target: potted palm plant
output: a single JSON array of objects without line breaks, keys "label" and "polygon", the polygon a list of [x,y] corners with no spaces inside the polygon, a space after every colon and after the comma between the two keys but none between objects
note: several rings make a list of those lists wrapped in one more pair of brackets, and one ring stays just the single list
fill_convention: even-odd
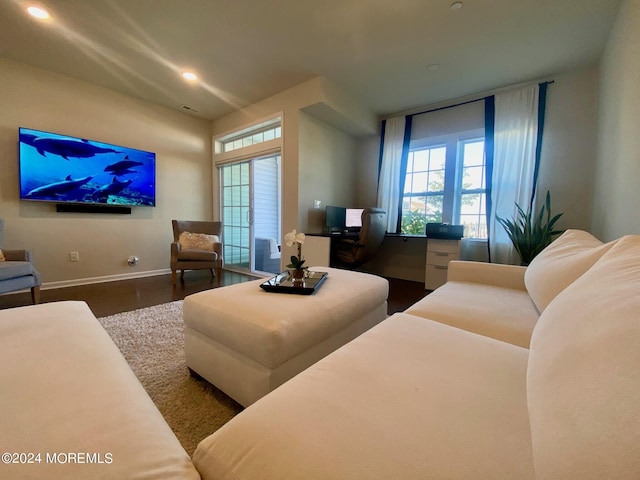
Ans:
[{"label": "potted palm plant", "polygon": [[562,230],[554,230],[554,226],[563,213],[551,217],[550,193],[547,191],[545,203],[538,214],[534,216],[532,209],[532,205],[530,205],[526,212],[516,203],[517,212],[513,220],[501,218],[496,215],[496,219],[503,226],[521,259],[521,264],[526,266],[547,246],[553,241],[553,237],[562,233]]}]

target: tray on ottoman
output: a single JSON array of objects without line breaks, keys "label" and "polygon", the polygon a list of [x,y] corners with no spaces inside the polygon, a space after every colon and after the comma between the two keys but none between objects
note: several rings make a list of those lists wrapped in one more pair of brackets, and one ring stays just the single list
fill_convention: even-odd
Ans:
[{"label": "tray on ottoman", "polygon": [[327,272],[320,272],[310,271],[306,272],[305,277],[298,283],[294,281],[289,271],[285,271],[271,278],[259,286],[269,292],[308,295],[313,294],[322,284],[328,274]]}]

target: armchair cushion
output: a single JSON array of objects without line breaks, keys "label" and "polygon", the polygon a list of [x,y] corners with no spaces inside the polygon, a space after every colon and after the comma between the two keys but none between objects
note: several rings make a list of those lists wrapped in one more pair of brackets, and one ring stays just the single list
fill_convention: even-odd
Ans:
[{"label": "armchair cushion", "polygon": [[35,271],[32,264],[28,262],[14,261],[5,261],[0,264],[0,281],[5,280],[11,279],[19,277],[30,276],[35,276]]},{"label": "armchair cushion", "polygon": [[180,261],[202,261],[213,262],[218,259],[218,255],[216,252],[200,250],[179,250],[176,255],[176,259]]},{"label": "armchair cushion", "polygon": [[182,250],[204,250],[213,252],[215,248],[215,244],[219,242],[219,237],[216,235],[209,235],[202,233],[181,232],[178,241],[179,242]]}]

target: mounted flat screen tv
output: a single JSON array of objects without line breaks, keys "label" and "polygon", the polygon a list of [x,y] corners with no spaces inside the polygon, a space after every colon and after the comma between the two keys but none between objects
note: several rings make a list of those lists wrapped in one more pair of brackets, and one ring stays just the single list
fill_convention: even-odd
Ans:
[{"label": "mounted flat screen tv", "polygon": [[64,135],[20,127],[19,135],[20,199],[24,200],[79,204],[126,206],[156,206],[155,185],[155,153]]}]

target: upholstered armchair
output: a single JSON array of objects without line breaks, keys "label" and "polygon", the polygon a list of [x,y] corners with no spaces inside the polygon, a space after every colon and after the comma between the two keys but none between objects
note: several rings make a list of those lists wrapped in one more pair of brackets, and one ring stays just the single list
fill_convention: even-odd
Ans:
[{"label": "upholstered armchair", "polygon": [[39,272],[34,268],[32,258],[32,252],[28,250],[10,250],[2,248],[3,231],[4,221],[0,218],[0,294],[21,290],[30,289],[33,303],[36,304],[40,302],[40,290],[41,280]]},{"label": "upholstered armchair", "polygon": [[171,255],[170,266],[172,273],[172,282],[175,287],[177,280],[177,270],[181,271],[181,281],[184,279],[184,270],[210,269],[212,276],[215,276],[214,267],[219,277],[223,264],[223,253],[221,239],[222,222],[172,220],[174,240],[171,245]]},{"label": "upholstered armchair", "polygon": [[386,228],[386,211],[378,208],[365,208],[362,213],[362,226],[357,240],[344,238],[339,240],[333,253],[333,257],[337,262],[338,266],[349,268],[356,268],[371,260],[377,253],[384,239]]}]

